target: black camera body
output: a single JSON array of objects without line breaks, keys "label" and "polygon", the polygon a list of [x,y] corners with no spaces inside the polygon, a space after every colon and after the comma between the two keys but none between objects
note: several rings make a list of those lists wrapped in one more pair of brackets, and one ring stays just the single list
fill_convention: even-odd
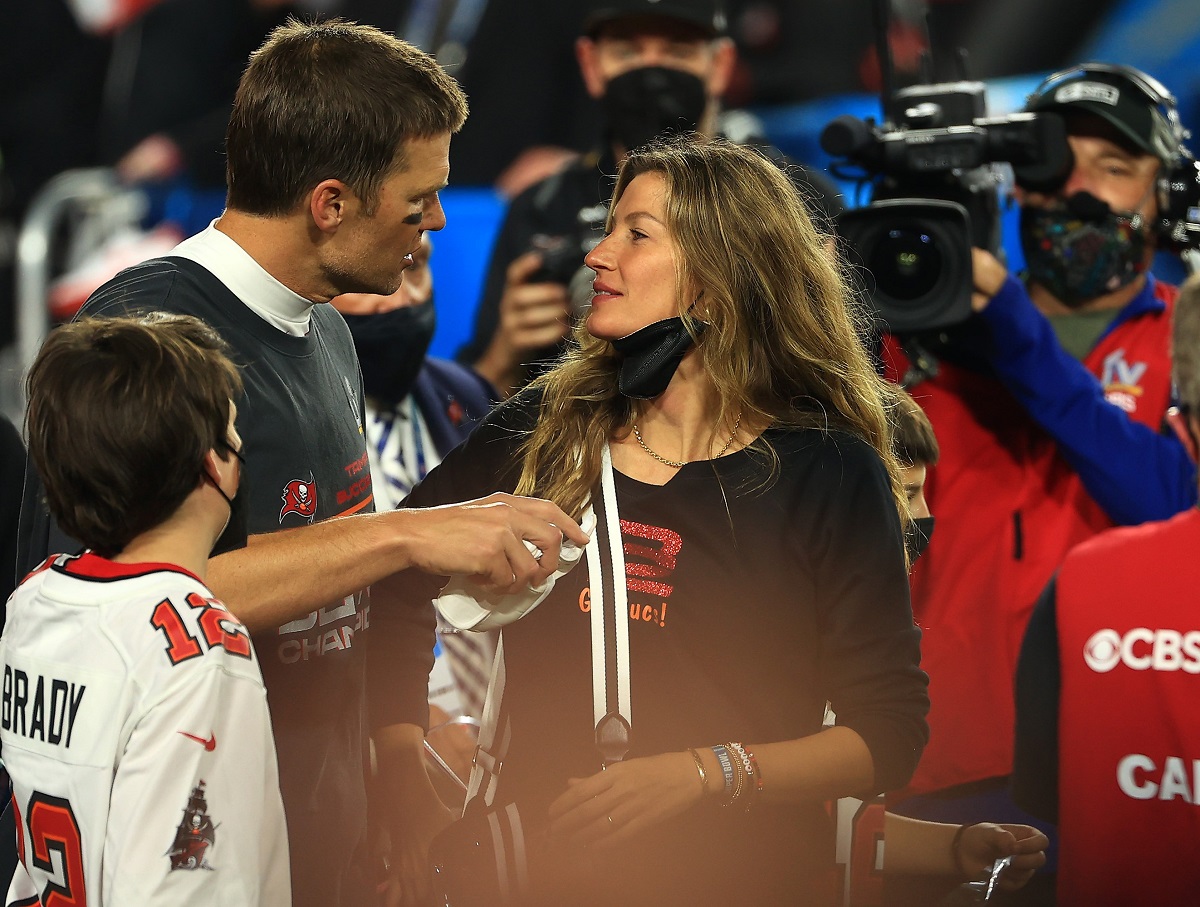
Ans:
[{"label": "black camera body", "polygon": [[538,269],[526,279],[528,283],[552,282],[568,285],[576,273],[583,265],[583,258],[591,248],[576,237],[542,234],[536,234],[532,239],[529,251],[537,252],[542,257],[542,262]]},{"label": "black camera body", "polygon": [[538,233],[532,237],[529,251],[537,252],[542,258],[541,265],[526,279],[526,283],[557,283],[566,286],[573,316],[577,319],[585,316],[592,297],[592,284],[596,274],[584,264],[584,258],[597,244],[599,237],[594,233],[551,235]]},{"label": "black camera body", "polygon": [[963,81],[907,87],[894,93],[886,106],[891,115],[884,125],[843,115],[826,126],[820,138],[824,151],[863,170],[872,183],[871,204],[841,214],[837,224],[851,264],[886,328],[896,334],[938,329],[965,321],[971,312],[972,275],[971,246],[1000,252],[1000,175],[991,164],[1010,162],[1020,184],[1031,188],[1060,184],[1072,166],[1064,121],[1054,113],[1018,113],[1003,117],[986,118],[985,87],[982,82]]}]

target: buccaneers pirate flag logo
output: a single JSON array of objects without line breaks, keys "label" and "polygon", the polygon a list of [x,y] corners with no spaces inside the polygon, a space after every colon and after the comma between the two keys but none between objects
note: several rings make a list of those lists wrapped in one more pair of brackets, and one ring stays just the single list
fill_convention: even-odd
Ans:
[{"label": "buccaneers pirate flag logo", "polygon": [[311,523],[315,517],[317,498],[317,491],[314,478],[310,475],[308,482],[296,478],[286,483],[281,497],[283,504],[279,516],[280,525],[288,514],[295,513]]}]

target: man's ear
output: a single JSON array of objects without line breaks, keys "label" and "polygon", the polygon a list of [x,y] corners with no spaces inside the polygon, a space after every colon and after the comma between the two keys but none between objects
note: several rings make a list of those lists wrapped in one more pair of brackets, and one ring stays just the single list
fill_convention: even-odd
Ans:
[{"label": "man's ear", "polygon": [[605,81],[602,74],[598,57],[598,48],[596,43],[593,39],[586,37],[578,37],[575,43],[575,54],[586,89],[592,98],[599,99],[604,95]]},{"label": "man's ear", "polygon": [[325,179],[312,189],[309,198],[309,211],[315,225],[321,232],[332,233],[339,227],[347,215],[349,207],[356,201],[356,196],[344,182],[334,179]]},{"label": "man's ear", "polygon": [[1171,406],[1167,412],[1166,421],[1179,441],[1183,444],[1193,462],[1200,462],[1200,450],[1197,440],[1200,436],[1200,422],[1193,416],[1184,414],[1178,407]]}]

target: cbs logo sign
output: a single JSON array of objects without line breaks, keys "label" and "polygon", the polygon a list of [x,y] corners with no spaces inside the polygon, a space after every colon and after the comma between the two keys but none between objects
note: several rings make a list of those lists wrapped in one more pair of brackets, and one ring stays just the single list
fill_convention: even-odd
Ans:
[{"label": "cbs logo sign", "polygon": [[1193,674],[1200,673],[1200,631],[1181,631],[1170,629],[1133,628],[1123,634],[1111,629],[1100,629],[1088,639],[1083,648],[1084,661],[1091,670],[1098,673],[1108,673],[1121,664],[1132,670],[1181,671]]}]

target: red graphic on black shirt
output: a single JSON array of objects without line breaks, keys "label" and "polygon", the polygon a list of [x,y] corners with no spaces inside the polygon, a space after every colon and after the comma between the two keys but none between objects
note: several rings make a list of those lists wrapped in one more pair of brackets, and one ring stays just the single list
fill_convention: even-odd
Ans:
[{"label": "red graphic on black shirt", "polygon": [[[676,566],[676,559],[682,547],[682,540],[678,533],[661,527],[656,527],[622,519],[620,526],[623,537],[623,549],[626,562],[627,590],[630,594],[641,593],[659,599],[669,598],[673,591],[673,584],[664,581],[672,575]],[[645,540],[645,544],[630,539]]]},{"label": "red graphic on black shirt", "polygon": [[210,870],[214,868],[207,860],[208,849],[215,843],[215,826],[207,812],[207,804],[205,796],[205,782],[201,779],[191,793],[173,843],[167,854],[170,860],[170,870],[194,870],[201,869]]},{"label": "red graphic on black shirt", "polygon": [[280,511],[279,520],[281,525],[286,515],[293,513],[297,514],[311,523],[315,515],[317,498],[317,492],[314,480],[311,476],[308,482],[294,478],[286,484],[282,496],[283,506]]},{"label": "red graphic on black shirt", "polygon": [[[682,545],[682,538],[672,530],[621,519],[620,524],[623,540],[629,620],[665,628],[667,624],[668,600],[675,589],[669,580],[673,575]],[[585,587],[580,594],[579,605],[581,611],[587,613],[591,607],[591,587]]]}]

